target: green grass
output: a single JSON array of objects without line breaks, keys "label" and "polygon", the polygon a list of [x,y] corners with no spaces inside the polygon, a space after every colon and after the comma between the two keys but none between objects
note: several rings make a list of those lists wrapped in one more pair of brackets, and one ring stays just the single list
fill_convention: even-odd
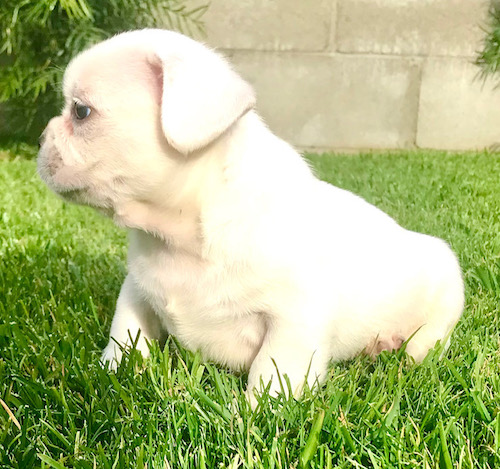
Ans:
[{"label": "green grass", "polygon": [[99,364],[100,351],[106,343],[116,298],[125,272],[126,235],[92,210],[64,204],[47,190],[37,176],[34,161],[0,156],[0,404],[0,468],[182,468],[186,467],[247,468],[354,468],[500,468],[500,355],[499,351],[500,247],[500,156],[487,153],[451,154],[421,151],[357,156],[309,156],[320,177],[354,191],[392,215],[406,227],[446,238],[457,252],[464,272],[467,298],[466,311],[454,334],[451,348],[442,362],[432,353],[421,366],[412,366],[402,353],[381,355],[374,363],[365,357],[332,366],[326,385],[318,393],[307,393],[299,402],[264,396],[257,412],[251,413],[244,398],[245,376],[235,376],[168,342],[164,350],[152,343],[152,357],[145,362],[133,351],[114,374],[104,371]]}]

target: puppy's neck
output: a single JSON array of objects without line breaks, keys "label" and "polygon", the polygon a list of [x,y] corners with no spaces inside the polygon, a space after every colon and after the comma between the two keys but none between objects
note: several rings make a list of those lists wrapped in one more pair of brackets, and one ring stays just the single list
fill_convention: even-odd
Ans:
[{"label": "puppy's neck", "polygon": [[162,240],[169,246],[196,254],[201,253],[201,235],[199,219],[191,210],[175,209],[156,206],[150,202],[129,201],[116,207],[113,219],[119,226],[142,231]]},{"label": "puppy's neck", "polygon": [[134,200],[130,199],[115,202],[113,219],[120,226],[143,231],[163,240],[171,247],[195,254],[202,253],[202,227],[200,221],[206,206],[222,187],[224,165],[221,159],[221,152],[202,152],[174,160],[168,177],[164,183],[153,190],[142,200]]},{"label": "puppy's neck", "polygon": [[[283,148],[276,148],[285,144],[271,133],[254,112],[249,112],[244,116],[227,132],[208,147],[176,160],[165,184],[148,194],[148,200],[134,200],[122,201],[114,206],[114,219],[117,224],[128,228],[137,229],[161,239],[174,248],[200,256],[205,257],[204,244],[207,240],[206,226],[209,225],[211,234],[219,233],[240,216],[240,210],[253,210],[252,194],[275,190],[273,180],[276,176],[274,169],[276,165],[281,176],[281,165],[278,161],[273,167],[273,155],[282,153]],[[302,161],[291,148],[286,151],[292,162],[294,154],[303,165]]]}]

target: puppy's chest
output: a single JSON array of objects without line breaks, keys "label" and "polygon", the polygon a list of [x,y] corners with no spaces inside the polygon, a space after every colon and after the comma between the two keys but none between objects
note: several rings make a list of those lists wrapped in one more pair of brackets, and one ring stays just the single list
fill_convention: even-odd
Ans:
[{"label": "puppy's chest", "polygon": [[159,250],[153,252],[137,252],[129,258],[129,269],[130,273],[148,301],[162,320],[169,332],[178,335],[194,335],[194,331],[220,327],[221,323],[231,322],[261,311],[257,290],[248,275],[239,268],[237,275],[230,266],[209,264],[186,255]]}]

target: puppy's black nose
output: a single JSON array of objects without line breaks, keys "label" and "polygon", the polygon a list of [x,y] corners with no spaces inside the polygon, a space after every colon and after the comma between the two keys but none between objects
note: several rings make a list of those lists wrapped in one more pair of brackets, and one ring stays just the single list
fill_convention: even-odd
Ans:
[{"label": "puppy's black nose", "polygon": [[38,144],[39,150],[43,144],[45,140],[46,134],[46,130],[44,130],[40,136],[38,140]]}]

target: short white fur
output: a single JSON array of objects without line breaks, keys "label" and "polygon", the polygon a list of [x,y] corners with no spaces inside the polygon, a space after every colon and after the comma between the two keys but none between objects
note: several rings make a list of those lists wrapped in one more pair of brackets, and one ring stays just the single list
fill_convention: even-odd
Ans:
[{"label": "short white fur", "polygon": [[[353,194],[318,180],[296,150],[271,133],[253,109],[256,99],[251,86],[235,73],[221,56],[189,38],[170,31],[144,30],[121,34],[82,53],[67,68],[64,81],[65,109],[47,125],[38,160],[40,175],[53,190],[69,200],[98,208],[130,231],[128,272],[119,296],[103,361],[114,364],[122,358],[119,344],[125,345],[141,331],[137,347],[146,356],[149,352],[147,342],[169,332],[190,350],[200,350],[207,360],[249,371],[248,395],[255,407],[254,390],[270,382],[273,393],[281,389],[277,373],[287,375],[297,396],[306,380],[311,386],[326,379],[328,362],[347,359],[363,351],[397,348],[412,336],[405,350],[419,362],[438,341],[447,341],[463,310],[463,284],[457,259],[446,243],[437,238],[405,230],[383,212]],[[92,107],[89,117],[79,122],[71,113],[75,98]]]}]

